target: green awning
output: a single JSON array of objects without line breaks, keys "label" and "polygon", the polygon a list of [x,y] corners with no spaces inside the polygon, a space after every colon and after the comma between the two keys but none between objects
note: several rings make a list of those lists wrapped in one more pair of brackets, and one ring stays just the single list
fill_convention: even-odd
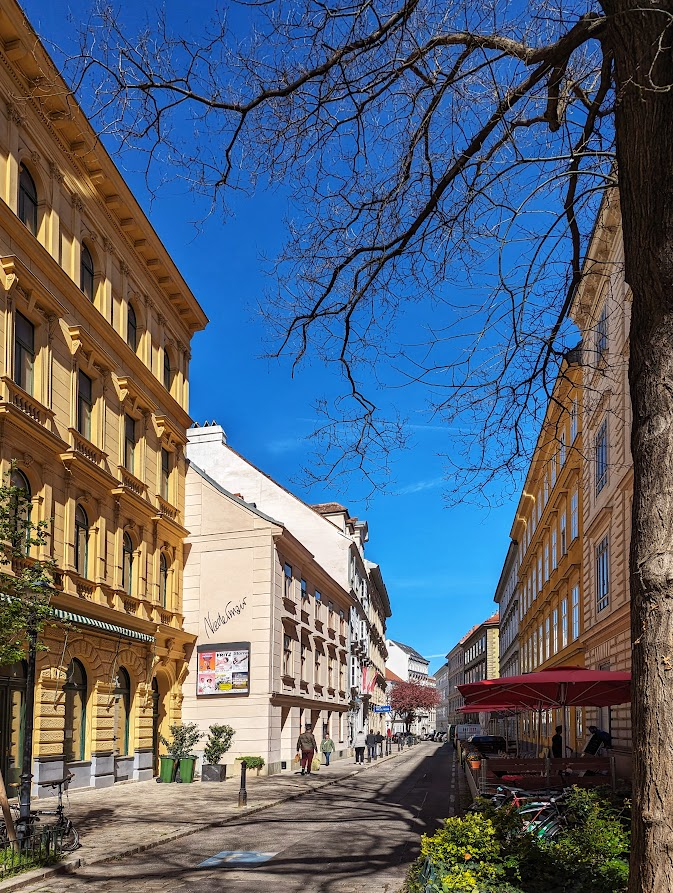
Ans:
[{"label": "green awning", "polygon": [[95,628],[105,632],[148,643],[155,643],[155,637],[132,629],[115,625],[83,615],[77,614],[60,609],[54,608],[53,613],[57,618],[61,620]]}]

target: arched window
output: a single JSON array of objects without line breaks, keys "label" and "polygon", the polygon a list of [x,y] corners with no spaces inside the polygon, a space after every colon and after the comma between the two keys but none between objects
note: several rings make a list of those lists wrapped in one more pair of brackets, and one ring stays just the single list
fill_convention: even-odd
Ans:
[{"label": "arched window", "polygon": [[159,589],[160,603],[162,607],[167,607],[168,589],[168,561],[166,556],[163,552],[160,557],[159,582]]},{"label": "arched window", "polygon": [[93,302],[94,298],[94,264],[92,256],[88,248],[83,244],[81,248],[80,271],[80,286],[81,290],[88,299]]},{"label": "arched window", "polygon": [[133,584],[133,566],[134,556],[133,543],[129,534],[125,531],[123,538],[122,587],[130,596],[132,594]]},{"label": "arched window", "polygon": [[163,366],[163,379],[165,388],[170,392],[171,391],[173,374],[170,358],[167,350],[164,347]]},{"label": "arched window", "polygon": [[72,659],[68,668],[66,681],[63,686],[65,698],[64,757],[66,762],[85,760],[87,680],[84,668],[77,659]]},{"label": "arched window", "polygon": [[130,732],[131,686],[129,674],[124,667],[119,667],[114,692],[115,699],[114,712],[114,748],[117,756],[127,756],[129,752]]},{"label": "arched window", "polygon": [[137,317],[133,306],[130,302],[128,305],[127,330],[127,343],[132,350],[136,353],[137,347]]},{"label": "arched window", "polygon": [[79,575],[83,577],[88,577],[88,558],[89,536],[89,524],[87,514],[81,505],[77,505],[75,516],[75,567]]},{"label": "arched window", "polygon": [[31,515],[32,511],[32,495],[29,481],[20,470],[13,468],[10,477],[10,485],[13,490],[10,497],[13,532],[12,538],[14,547],[28,553],[29,549]]},{"label": "arched window", "polygon": [[33,235],[37,236],[38,208],[38,202],[37,191],[34,180],[25,166],[20,165],[18,213],[19,218],[27,227]]}]

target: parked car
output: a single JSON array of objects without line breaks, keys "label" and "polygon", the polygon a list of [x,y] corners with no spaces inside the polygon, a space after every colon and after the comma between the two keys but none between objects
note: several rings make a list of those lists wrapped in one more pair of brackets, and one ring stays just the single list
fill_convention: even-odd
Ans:
[{"label": "parked car", "polygon": [[500,752],[505,752],[507,747],[505,739],[501,736],[491,735],[473,735],[468,738],[468,743],[472,749],[478,751],[481,755],[486,756],[496,754]]}]

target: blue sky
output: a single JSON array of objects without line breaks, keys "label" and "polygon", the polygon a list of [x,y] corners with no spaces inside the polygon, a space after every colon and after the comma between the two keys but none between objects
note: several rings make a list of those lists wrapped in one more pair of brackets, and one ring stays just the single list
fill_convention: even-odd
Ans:
[{"label": "blue sky", "polygon": [[[269,283],[260,257],[274,255],[283,241],[284,196],[277,194],[259,194],[251,200],[237,200],[235,219],[208,218],[198,232],[193,223],[204,211],[174,187],[168,187],[150,204],[141,179],[132,172],[133,159],[117,160],[153,224],[211,321],[206,331],[197,335],[192,345],[191,416],[199,421],[216,419],[225,428],[231,446],[308,502],[329,501],[335,494],[316,488],[307,493],[295,480],[309,450],[305,440],[315,422],[315,400],[336,390],[330,371],[319,364],[305,367],[293,379],[287,363],[262,359],[264,329],[255,309]],[[452,488],[439,454],[448,449],[447,432],[440,422],[426,418],[421,393],[409,389],[375,395],[385,403],[395,402],[411,420],[414,446],[396,458],[394,494],[375,496],[367,505],[360,499],[362,484],[354,479],[346,493],[336,496],[357,516],[369,522],[368,557],[380,564],[393,607],[388,636],[408,643],[432,659],[432,670],[441,665],[441,658],[470,627],[494,612],[493,594],[508,545],[508,535],[515,506],[513,502],[487,511],[471,504],[447,509],[443,495]],[[41,37],[64,47],[72,31],[61,3],[46,5],[43,0],[23,0],[23,8]],[[71,0],[69,7],[76,21],[85,19],[88,3]],[[211,6],[199,0],[190,4],[192,15]],[[170,11],[176,0],[168,0],[166,7]],[[136,11],[150,8],[142,3]]]}]

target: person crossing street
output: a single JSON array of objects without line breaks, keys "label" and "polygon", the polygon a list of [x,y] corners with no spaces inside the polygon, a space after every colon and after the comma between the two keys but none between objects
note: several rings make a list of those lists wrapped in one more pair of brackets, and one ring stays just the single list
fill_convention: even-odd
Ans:
[{"label": "person crossing street", "polygon": [[312,725],[308,722],[305,726],[305,731],[299,735],[297,742],[297,751],[300,755],[301,763],[301,775],[307,774],[311,774],[311,766],[314,755],[317,750],[317,744],[312,731]]}]

